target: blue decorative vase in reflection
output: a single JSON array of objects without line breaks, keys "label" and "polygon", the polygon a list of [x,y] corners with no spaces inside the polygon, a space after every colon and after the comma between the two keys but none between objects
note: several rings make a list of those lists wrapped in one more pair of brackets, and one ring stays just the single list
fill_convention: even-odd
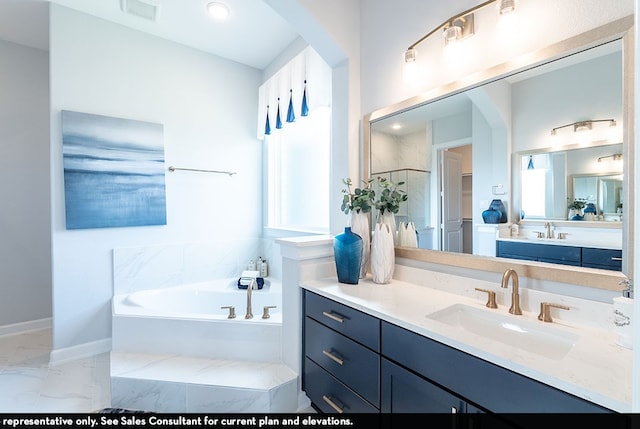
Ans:
[{"label": "blue decorative vase in reflection", "polygon": [[500,212],[501,215],[498,223],[506,223],[507,221],[507,212],[502,200],[498,199],[493,199],[489,207],[489,209],[491,209]]},{"label": "blue decorative vase in reflection", "polygon": [[500,223],[500,220],[502,215],[500,211],[495,210],[491,208],[487,209],[482,212],[482,217],[485,223],[488,224],[496,224]]},{"label": "blue decorative vase in reflection", "polygon": [[583,213],[591,213],[595,214],[596,212],[596,208],[594,203],[587,203],[585,208],[583,209]]},{"label": "blue decorative vase in reflection", "polygon": [[338,280],[340,283],[353,284],[358,284],[361,266],[363,243],[362,238],[351,231],[351,227],[345,227],[344,232],[335,236],[334,241],[334,254]]}]

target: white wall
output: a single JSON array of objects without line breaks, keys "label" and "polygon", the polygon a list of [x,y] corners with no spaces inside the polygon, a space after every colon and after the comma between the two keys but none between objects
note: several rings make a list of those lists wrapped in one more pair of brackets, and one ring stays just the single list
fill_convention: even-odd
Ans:
[{"label": "white wall", "polygon": [[[114,248],[157,246],[186,243],[217,243],[218,247],[202,245],[200,249],[211,249],[210,261],[213,268],[220,260],[219,251],[225,252],[225,271],[235,266],[238,273],[244,268],[248,260],[258,255],[261,230],[260,189],[261,171],[261,143],[256,138],[257,89],[260,83],[260,71],[125,28],[75,11],[52,4],[50,44],[51,94],[51,173],[52,211],[54,351],[110,337],[110,299],[112,295],[112,252]],[[60,113],[62,109],[154,122],[164,124],[165,166],[234,171],[238,173],[233,176],[178,171],[166,174],[167,226],[65,230],[64,191],[60,126]],[[170,260],[178,265],[181,252]],[[208,255],[201,254],[199,260],[205,260]]]},{"label": "white wall", "polygon": [[51,317],[51,246],[49,216],[50,211],[49,170],[49,105],[48,56],[47,52],[0,40],[0,95],[0,157],[3,163],[0,173],[2,210],[0,210],[0,230],[3,234],[0,243],[0,326]]}]

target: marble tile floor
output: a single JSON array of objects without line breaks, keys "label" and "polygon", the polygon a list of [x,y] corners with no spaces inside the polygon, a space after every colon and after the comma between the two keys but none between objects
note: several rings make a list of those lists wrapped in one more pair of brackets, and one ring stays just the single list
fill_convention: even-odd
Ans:
[{"label": "marble tile floor", "polygon": [[52,333],[50,328],[26,333],[0,336],[0,413],[84,413],[93,412],[110,406],[110,358],[109,353],[54,365],[50,365],[50,354],[52,347]]},{"label": "marble tile floor", "polygon": [[[88,413],[111,407],[111,353],[106,353],[91,357],[53,365],[49,362],[52,345],[52,335],[51,328],[24,333],[0,336],[0,413]],[[136,366],[136,358],[129,362],[121,361],[116,364],[116,372],[126,372]],[[314,413],[313,407],[299,411],[305,413]]]}]

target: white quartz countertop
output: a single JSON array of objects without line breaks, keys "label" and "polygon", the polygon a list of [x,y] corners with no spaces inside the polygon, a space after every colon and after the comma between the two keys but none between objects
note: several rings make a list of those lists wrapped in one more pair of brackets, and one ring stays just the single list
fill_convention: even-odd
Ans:
[{"label": "white quartz countertop", "polygon": [[[508,314],[508,305],[499,302],[499,309],[488,309],[485,305],[485,293],[478,298],[396,280],[388,284],[374,284],[370,278],[360,280],[358,285],[340,284],[334,277],[303,282],[301,287],[381,319],[483,359],[510,370],[616,411],[627,413],[631,411],[632,386],[632,351],[616,344],[617,336],[613,331],[570,322],[554,315],[553,323],[545,323],[537,320],[537,313],[523,311],[523,315],[517,316]],[[580,337],[565,357],[554,359],[459,329],[426,316],[454,304],[463,304],[488,311],[503,313],[509,317],[520,318]],[[474,287],[486,287],[486,283],[469,278],[461,278],[472,291]]]}]

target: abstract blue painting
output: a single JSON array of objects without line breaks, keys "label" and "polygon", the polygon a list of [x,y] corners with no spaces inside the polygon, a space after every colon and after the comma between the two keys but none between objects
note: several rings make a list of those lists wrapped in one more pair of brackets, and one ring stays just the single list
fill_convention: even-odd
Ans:
[{"label": "abstract blue painting", "polygon": [[163,125],[154,123],[62,110],[62,128],[66,223],[66,229],[76,229],[160,225],[166,225],[166,202],[163,133]]}]

